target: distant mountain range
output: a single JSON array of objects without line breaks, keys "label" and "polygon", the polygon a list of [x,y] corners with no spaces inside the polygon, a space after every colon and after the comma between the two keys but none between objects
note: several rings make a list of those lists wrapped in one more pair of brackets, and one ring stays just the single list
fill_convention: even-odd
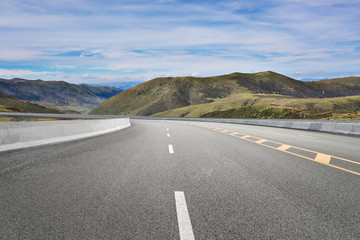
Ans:
[{"label": "distant mountain range", "polygon": [[90,114],[132,115],[182,117],[225,117],[284,118],[290,117],[295,118],[355,119],[360,119],[360,77],[351,77],[314,81],[299,81],[274,72],[269,71],[250,74],[246,73],[235,73],[219,76],[202,78],[194,77],[179,77],[157,78],[140,84],[124,91],[118,88],[113,87],[78,85],[60,81],[29,80],[16,78],[8,80],[0,78],[0,111],[60,113],[78,112],[86,113],[93,109]]},{"label": "distant mountain range", "polygon": [[87,113],[99,104],[111,97],[123,91],[122,90],[114,87],[90,86],[83,84],[80,85],[72,84],[62,81],[25,80],[27,79],[14,78],[9,80],[5,79],[0,79],[0,92],[15,98],[17,99],[34,102],[40,104],[56,108],[66,111],[75,111],[83,113]]},{"label": "distant mountain range", "polygon": [[0,111],[3,112],[22,112],[43,113],[64,113],[64,112],[57,109],[50,108],[39,104],[26,101],[17,99],[0,92]]},{"label": "distant mountain range", "polygon": [[[235,73],[227,75],[203,78],[187,77],[180,77],[158,78],[145,82],[114,96],[101,104],[89,113],[94,114],[142,115],[185,117],[199,117],[210,112],[235,108],[239,107],[256,105],[267,106],[288,107],[296,109],[311,109],[317,112],[328,109],[329,111],[336,110],[358,111],[360,106],[360,77],[352,77],[303,82],[271,71],[251,74],[243,73]],[[332,99],[327,106],[322,99]]]},{"label": "distant mountain range", "polygon": [[86,83],[86,85],[91,86],[102,86],[115,87],[124,90],[128,89],[144,82],[145,81],[124,81],[122,82],[114,82],[99,84],[94,84]]}]

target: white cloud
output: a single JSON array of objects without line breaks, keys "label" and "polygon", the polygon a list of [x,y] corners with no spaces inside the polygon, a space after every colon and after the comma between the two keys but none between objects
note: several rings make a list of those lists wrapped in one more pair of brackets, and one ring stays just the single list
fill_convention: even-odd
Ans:
[{"label": "white cloud", "polygon": [[[9,61],[29,60],[37,59],[41,54],[41,51],[22,49],[0,49],[0,60]],[[2,48],[6,47],[4,45],[0,47]]]},{"label": "white cloud", "polygon": [[[284,72],[310,72],[318,68],[325,71],[334,70],[358,71],[360,52],[354,50],[359,43],[351,42],[360,39],[358,11],[359,1],[353,1],[346,3],[342,0],[275,0],[271,3],[259,1],[246,1],[226,0],[209,3],[204,2],[181,4],[177,1],[168,0],[148,1],[111,1],[105,4],[101,1],[79,0],[50,1],[42,0],[27,1],[21,0],[5,0],[0,2],[0,21],[1,33],[0,60],[10,63],[18,61],[24,65],[48,66],[53,69],[61,69],[74,80],[81,75],[80,71],[89,73],[83,74],[81,80],[92,80],[94,75],[106,74],[110,71],[111,78],[120,77],[150,78],[156,75],[181,75],[199,72],[203,75],[241,71],[246,72],[268,70],[278,70]],[[77,56],[60,55],[72,51],[82,52]]]},{"label": "white cloud", "polygon": [[56,65],[55,68],[62,69],[72,69],[76,68],[76,66],[66,65]]},{"label": "white cloud", "polygon": [[45,75],[56,74],[60,72],[54,72],[44,71],[38,72],[27,70],[23,70],[5,69],[0,69],[0,76],[4,76],[7,78],[22,76],[30,76],[41,75]]},{"label": "white cloud", "polygon": [[81,77],[84,78],[89,78],[89,74],[85,73],[84,75],[83,73]]}]

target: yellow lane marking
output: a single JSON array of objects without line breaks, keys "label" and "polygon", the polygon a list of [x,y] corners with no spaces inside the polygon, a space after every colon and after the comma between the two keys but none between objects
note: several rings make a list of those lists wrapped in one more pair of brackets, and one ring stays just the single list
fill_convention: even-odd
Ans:
[{"label": "yellow lane marking", "polygon": [[245,139],[252,136],[248,135],[245,135],[245,136],[238,137],[238,138]]},{"label": "yellow lane marking", "polygon": [[[332,167],[337,169],[351,173],[360,176],[360,173],[344,168],[331,164],[331,158],[348,162],[358,165],[360,165],[360,162],[358,162],[351,160],[322,153],[321,153],[306,149],[285,144],[270,140],[264,139],[257,137],[233,131],[220,128],[205,126],[207,125],[203,125],[203,127],[207,127],[222,133],[251,142],[256,143],[260,145],[287,153],[296,156]],[[290,148],[292,148],[305,151],[306,152],[313,153],[317,154],[315,158],[312,158],[298,154],[293,152],[287,151]],[[264,142],[273,143],[280,145],[279,147],[275,147],[264,144]],[[260,139],[255,141],[247,138],[253,138]],[[232,132],[233,133],[228,133],[228,132]],[[241,136],[238,135],[243,135]]]},{"label": "yellow lane marking", "polygon": [[234,135],[239,134],[238,132],[234,132],[230,134],[227,134],[232,136]]},{"label": "yellow lane marking", "polygon": [[255,142],[259,144],[267,141],[268,140],[263,139],[259,139],[261,140],[259,140]]},{"label": "yellow lane marking", "polygon": [[285,151],[291,147],[292,146],[284,144],[279,147],[275,149],[282,151]]},{"label": "yellow lane marking", "polygon": [[324,154],[320,153],[318,153],[314,160],[321,163],[325,164],[329,164],[331,159],[331,156],[329,155]]}]

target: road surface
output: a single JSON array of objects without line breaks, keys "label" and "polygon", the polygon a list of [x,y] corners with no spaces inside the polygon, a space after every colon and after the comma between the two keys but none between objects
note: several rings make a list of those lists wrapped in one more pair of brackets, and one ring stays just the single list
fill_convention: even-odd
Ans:
[{"label": "road surface", "polygon": [[287,129],[230,124],[142,120],[131,120],[132,127],[114,133],[82,140],[8,152],[0,153],[0,239],[208,239],[360,239],[360,175],[360,138]]}]

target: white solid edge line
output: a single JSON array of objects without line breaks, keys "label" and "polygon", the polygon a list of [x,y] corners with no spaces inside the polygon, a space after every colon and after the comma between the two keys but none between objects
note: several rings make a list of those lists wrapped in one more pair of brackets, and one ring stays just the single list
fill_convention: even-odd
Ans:
[{"label": "white solid edge line", "polygon": [[317,138],[317,137],[305,135],[298,135],[301,136],[311,138],[315,138],[313,139]]},{"label": "white solid edge line", "polygon": [[170,135],[171,134],[167,133],[167,137],[170,137]]},{"label": "white solid edge line", "polygon": [[178,223],[179,228],[180,240],[195,240],[192,227],[190,218],[186,202],[184,192],[182,191],[175,191],[175,198],[177,215]]},{"label": "white solid edge line", "polygon": [[169,147],[169,153],[172,154],[174,153],[173,146],[172,145],[168,145]]},{"label": "white solid edge line", "polygon": [[169,128],[165,129],[168,131],[169,131]]}]

